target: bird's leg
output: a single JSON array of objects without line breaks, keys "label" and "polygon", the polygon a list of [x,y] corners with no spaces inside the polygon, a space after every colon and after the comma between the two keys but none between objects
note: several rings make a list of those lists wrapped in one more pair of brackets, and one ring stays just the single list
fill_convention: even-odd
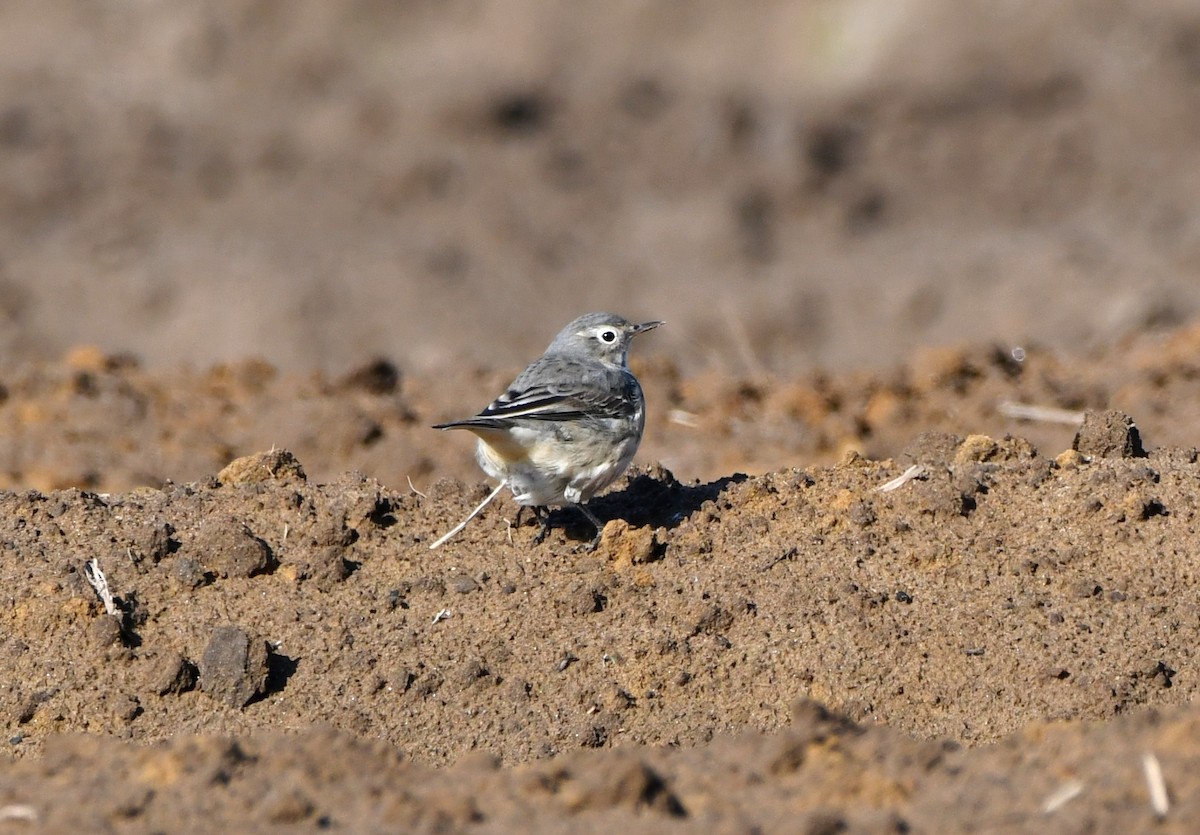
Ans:
[{"label": "bird's leg", "polygon": [[590,552],[596,550],[602,538],[603,524],[595,514],[587,508],[584,503],[573,505],[594,525],[596,533],[594,537],[585,549]]},{"label": "bird's leg", "polygon": [[547,506],[535,505],[532,507],[535,517],[541,526],[533,541],[534,545],[540,544],[544,541],[550,530],[550,525],[549,520],[550,512]]}]

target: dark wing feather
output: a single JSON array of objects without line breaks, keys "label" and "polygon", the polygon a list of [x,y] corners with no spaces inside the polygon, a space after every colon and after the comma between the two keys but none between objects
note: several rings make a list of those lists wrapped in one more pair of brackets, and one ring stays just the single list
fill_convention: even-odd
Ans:
[{"label": "dark wing feather", "polygon": [[584,359],[556,356],[541,357],[520,375],[504,393],[468,423],[475,426],[484,425],[502,426],[503,422],[515,420],[570,421],[591,418],[614,418],[627,416],[632,411],[631,388],[637,385],[628,372],[616,367]]}]

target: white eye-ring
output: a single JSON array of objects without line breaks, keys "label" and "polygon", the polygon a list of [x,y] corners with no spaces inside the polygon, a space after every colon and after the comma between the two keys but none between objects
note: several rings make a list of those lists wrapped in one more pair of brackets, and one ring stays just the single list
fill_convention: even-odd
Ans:
[{"label": "white eye-ring", "polygon": [[610,329],[606,329],[600,333],[600,339],[605,342],[610,344],[616,341],[617,337],[616,332]]}]

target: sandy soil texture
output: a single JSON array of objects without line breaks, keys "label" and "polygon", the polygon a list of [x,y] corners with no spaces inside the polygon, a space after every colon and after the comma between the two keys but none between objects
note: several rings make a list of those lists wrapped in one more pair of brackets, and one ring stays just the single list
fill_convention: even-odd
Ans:
[{"label": "sandy soil texture", "polygon": [[[68,0],[12,0],[0,6],[0,779],[0,833],[219,831],[613,832],[1195,832],[1200,818],[1199,598],[1200,408],[1200,9],[1190,2],[954,0],[553,4],[510,0],[82,4]],[[591,506],[606,524],[595,552],[583,517],[559,509],[546,542],[505,497],[438,551],[428,547],[489,493],[466,437],[429,428],[481,409],[574,315],[599,308],[668,324],[638,341],[633,362],[650,404],[645,441],[631,472]]]},{"label": "sandy soil texture", "polygon": [[[1111,381],[1140,378],[1165,399],[1151,422],[1093,409],[1063,443],[1040,452],[1024,437],[951,434],[965,422],[1041,390],[1057,375],[1086,387],[1092,361],[1015,364],[986,349],[942,353],[934,371],[909,369],[886,385],[858,377],[729,383],[645,369],[649,391],[677,387],[680,401],[651,401],[658,449],[694,468],[723,466],[773,437],[779,449],[856,425],[858,445],[883,444],[887,458],[844,451],[837,463],[680,481],[662,465],[640,465],[592,507],[607,523],[596,553],[581,551],[591,533],[582,517],[558,510],[549,540],[533,546],[534,520],[517,521],[511,501],[494,504],[440,551],[427,547],[486,495],[464,440],[429,430],[444,408],[406,395],[432,386],[373,365],[342,380],[281,375],[259,364],[178,377],[86,350],[11,378],[0,416],[14,435],[71,466],[39,477],[67,482],[93,461],[94,488],[0,493],[0,580],[11,601],[0,616],[5,673],[0,699],[9,764],[0,776],[0,806],[52,828],[161,829],[182,817],[209,825],[566,831],[711,827],[723,831],[920,831],[1052,827],[1066,831],[1148,827],[1156,821],[1144,756],[1164,774],[1169,807],[1159,825],[1185,831],[1196,813],[1195,648],[1200,642],[1195,590],[1198,458],[1194,448],[1160,445],[1146,426],[1175,427],[1198,398],[1186,392],[1200,327],[1130,343],[1102,362]],[[305,414],[333,478],[317,482],[289,450],[260,451],[189,483],[101,489],[139,476],[107,461],[196,462],[248,443],[240,433],[281,413]],[[349,470],[356,458],[384,466],[397,433],[436,470],[465,469],[468,480],[424,477],[384,483]],[[838,391],[888,392],[894,450]],[[96,560],[115,599],[109,614],[88,580],[86,562]],[[778,403],[810,403],[823,391],[826,411],[780,417]],[[1047,395],[1037,406],[1066,412],[1086,402]],[[722,394],[707,405],[687,398],[693,387]],[[694,453],[698,425],[709,439],[707,456]],[[202,433],[212,448],[179,439]]]}]

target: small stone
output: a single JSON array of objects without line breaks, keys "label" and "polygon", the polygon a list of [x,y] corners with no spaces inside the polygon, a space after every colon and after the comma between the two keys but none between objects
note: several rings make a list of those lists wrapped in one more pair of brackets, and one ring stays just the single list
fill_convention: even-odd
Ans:
[{"label": "small stone", "polygon": [[300,463],[291,452],[281,449],[254,454],[235,459],[218,473],[217,478],[221,485],[232,486],[261,483],[269,481],[303,483],[307,482],[307,477]]},{"label": "small stone", "polygon": [[122,628],[122,622],[119,616],[105,614],[93,621],[88,630],[93,645],[101,648],[120,645],[123,641]]},{"label": "small stone", "polygon": [[624,567],[651,562],[659,555],[659,545],[654,530],[647,527],[632,528],[625,520],[617,519],[609,522],[604,526],[599,550],[603,553],[618,567]]},{"label": "small stone", "polygon": [[158,695],[178,695],[194,689],[199,674],[194,664],[176,652],[168,652],[158,659],[148,677],[147,686]]},{"label": "small stone", "polygon": [[1072,448],[1084,456],[1108,458],[1123,458],[1146,457],[1138,428],[1131,417],[1119,411],[1099,412],[1090,410],[1085,413],[1084,421],[1073,441]]},{"label": "small stone", "polygon": [[245,578],[269,571],[275,563],[270,547],[262,540],[252,534],[244,524],[230,517],[215,517],[204,520],[195,538],[188,543],[189,551],[195,554],[207,568],[222,578]]},{"label": "small stone", "polygon": [[201,660],[199,681],[200,689],[216,700],[221,701],[236,709],[240,709],[256,696],[262,694],[265,690],[268,675],[268,648],[266,642],[260,638],[252,638],[238,626],[222,626],[214,630]]}]

